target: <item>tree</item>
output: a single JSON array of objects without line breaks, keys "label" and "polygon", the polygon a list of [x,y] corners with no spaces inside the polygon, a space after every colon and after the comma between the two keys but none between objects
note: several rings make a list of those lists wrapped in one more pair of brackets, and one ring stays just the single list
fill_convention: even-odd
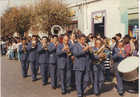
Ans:
[{"label": "tree", "polygon": [[42,31],[46,33],[48,32],[49,36],[51,33],[51,27],[54,25],[59,25],[63,28],[67,26],[71,20],[70,15],[70,8],[67,7],[68,5],[64,3],[62,3],[62,0],[37,0],[33,3],[28,4],[24,4],[21,6],[20,7],[14,6],[12,8],[8,8],[2,16],[1,18],[2,18],[1,24],[2,28],[1,32],[2,36],[13,35],[14,32],[17,32],[23,36],[25,31],[28,31],[31,27],[36,26],[40,32],[41,31]]},{"label": "tree", "polygon": [[23,34],[26,30],[27,32],[30,27],[31,17],[32,17],[31,10],[30,8],[24,5],[23,5],[19,7],[15,6],[6,10],[4,14],[2,15],[1,19],[2,19],[1,23],[2,27],[2,32],[1,30],[2,36],[14,35],[13,34],[14,32],[18,32],[19,34],[23,36]]},{"label": "tree", "polygon": [[34,9],[35,11],[35,15],[36,17],[31,21],[35,21],[33,23],[34,25],[38,25],[36,26],[38,27],[40,31],[42,31],[46,33],[48,32],[49,36],[51,33],[51,29],[53,25],[59,25],[63,28],[67,26],[71,20],[70,16],[69,18],[70,12],[70,8],[67,7],[68,5],[64,3],[62,3],[62,0],[39,0],[37,3],[36,1],[34,5],[35,5]]}]

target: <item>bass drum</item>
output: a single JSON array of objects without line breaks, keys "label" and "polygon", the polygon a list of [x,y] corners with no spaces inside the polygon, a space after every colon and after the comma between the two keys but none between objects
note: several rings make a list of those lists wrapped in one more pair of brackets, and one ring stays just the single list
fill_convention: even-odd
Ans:
[{"label": "bass drum", "polygon": [[132,56],[134,57],[129,57],[120,62],[118,66],[118,71],[120,72],[122,79],[124,79],[126,81],[133,81],[138,79],[139,77],[139,70],[138,72],[139,64],[139,59],[140,58],[136,57]]}]

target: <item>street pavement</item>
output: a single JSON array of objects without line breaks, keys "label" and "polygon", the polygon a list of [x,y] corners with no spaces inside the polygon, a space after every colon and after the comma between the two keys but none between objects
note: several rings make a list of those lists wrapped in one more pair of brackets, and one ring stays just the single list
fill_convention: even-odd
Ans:
[{"label": "street pavement", "polygon": [[[22,78],[21,70],[21,66],[20,62],[13,60],[8,60],[7,56],[2,56],[1,59],[1,97],[77,97],[77,93],[76,88],[71,89],[71,94],[61,95],[61,90],[60,88],[55,90],[52,90],[51,85],[49,84],[45,86],[42,86],[42,81],[40,73],[40,70],[37,77],[38,80],[36,82],[32,82],[31,71],[29,67],[28,74],[29,77],[25,78]],[[104,82],[104,83],[101,89],[101,93],[100,97],[121,97],[117,94],[119,93],[115,90],[116,80],[112,75],[111,78],[114,81],[108,82]],[[124,97],[137,97],[139,96],[138,93],[128,93],[127,90],[133,88],[133,85],[126,85],[125,83],[124,88]],[[96,97],[94,93],[93,95],[93,90],[92,85],[89,85],[85,91],[86,97]],[[50,83],[50,78],[49,81]]]}]

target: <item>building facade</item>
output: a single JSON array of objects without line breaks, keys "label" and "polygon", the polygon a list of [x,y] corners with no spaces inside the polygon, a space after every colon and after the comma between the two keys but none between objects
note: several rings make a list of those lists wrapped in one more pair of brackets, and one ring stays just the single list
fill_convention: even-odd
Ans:
[{"label": "building facade", "polygon": [[76,25],[76,24],[72,23],[69,25],[68,30],[69,31],[73,30],[74,28],[79,27],[77,28],[83,32],[81,33],[83,33],[87,35],[90,33],[96,34],[98,33],[105,36],[110,38],[114,36],[115,36],[116,33],[121,33],[123,37],[125,34],[129,34],[131,35],[130,31],[132,30],[132,26],[137,25],[135,24],[139,25],[138,22],[139,9],[138,8],[138,0],[82,0],[82,1],[70,4],[69,5],[69,6],[73,12],[72,18],[72,22],[78,23],[77,26],[73,26]]}]

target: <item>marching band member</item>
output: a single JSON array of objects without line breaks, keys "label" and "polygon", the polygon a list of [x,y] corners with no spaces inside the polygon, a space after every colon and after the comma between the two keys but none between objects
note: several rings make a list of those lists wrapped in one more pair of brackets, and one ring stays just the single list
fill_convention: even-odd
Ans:
[{"label": "marching band member", "polygon": [[22,38],[22,43],[23,44],[19,45],[19,50],[21,63],[22,73],[23,78],[27,77],[27,73],[29,65],[28,58],[28,54],[26,42],[26,41],[25,37],[23,40]]},{"label": "marching band member", "polygon": [[118,71],[117,67],[120,62],[125,58],[126,58],[126,55],[124,50],[123,49],[123,42],[119,41],[117,44],[117,48],[115,49],[114,54],[112,57],[112,58],[114,61],[114,69],[116,72],[117,84],[117,88],[116,86],[118,93],[119,91],[119,95],[122,96],[123,96],[123,85],[122,80]]},{"label": "marching band member", "polygon": [[89,78],[90,63],[89,62],[89,52],[88,50],[89,46],[84,45],[86,41],[86,36],[83,34],[82,33],[79,37],[79,42],[76,43],[73,48],[73,53],[75,57],[74,58],[74,63],[73,70],[75,70],[75,75],[76,83],[77,93],[78,97],[83,97],[84,95],[85,97],[84,92],[88,84]]},{"label": "marching band member", "polygon": [[[68,43],[69,45],[70,50],[72,53],[73,54],[72,50],[74,45],[75,45],[75,34],[73,32],[70,36],[70,39]],[[74,70],[72,70],[71,75],[71,87],[74,87],[75,79],[75,74]],[[72,58],[70,59],[71,61],[72,62],[74,61],[74,55],[70,57]],[[72,67],[73,67],[73,63],[72,63]]]},{"label": "marching band member", "polygon": [[40,66],[41,75],[42,77],[42,83],[43,81],[42,85],[44,86],[47,85],[49,76],[49,54],[47,41],[47,37],[45,36],[43,36],[41,42],[40,46],[39,44],[38,47],[37,51],[39,56],[39,61],[38,62]]},{"label": "marching band member", "polygon": [[30,62],[31,66],[32,80],[34,83],[36,80],[36,78],[39,67],[38,64],[38,58],[37,47],[38,45],[36,41],[37,41],[37,39],[35,35],[33,35],[32,38],[32,42],[29,42],[27,48],[27,49],[29,52],[29,59],[28,59]]},{"label": "marching band member", "polygon": [[[93,79],[94,91],[95,95],[98,96],[100,95],[100,90],[103,83],[105,79],[104,74],[104,69],[105,69],[104,65],[104,61],[103,60],[100,64],[96,65],[92,63],[93,67],[93,73],[91,74],[93,74],[91,78]],[[98,51],[100,49],[101,45],[101,39],[97,38],[95,42],[95,46],[91,48],[95,51]],[[94,55],[94,52],[92,52],[93,56],[92,55],[92,60],[96,60],[94,59],[99,60],[97,59],[102,58],[106,59],[107,55],[106,57],[105,54],[101,53],[98,55]]]},{"label": "marching band member", "polygon": [[54,89],[55,91],[56,87],[56,78],[57,64],[57,57],[56,53],[57,45],[59,44],[58,40],[58,36],[57,35],[53,35],[53,42],[49,43],[48,47],[48,51],[50,52],[49,64],[50,70],[51,79],[51,83],[52,89]]},{"label": "marching band member", "polygon": [[[68,44],[69,40],[68,36],[64,36],[63,39],[63,43],[62,44],[58,44],[56,54],[57,52],[58,57],[57,64],[58,62],[58,67],[61,79],[61,87],[62,95],[64,95],[67,93],[65,92],[70,93],[69,88],[69,87],[71,80],[71,73],[72,65],[72,61],[70,60],[71,58],[72,52],[70,55],[70,49]],[[65,79],[66,77],[66,81]]]}]

